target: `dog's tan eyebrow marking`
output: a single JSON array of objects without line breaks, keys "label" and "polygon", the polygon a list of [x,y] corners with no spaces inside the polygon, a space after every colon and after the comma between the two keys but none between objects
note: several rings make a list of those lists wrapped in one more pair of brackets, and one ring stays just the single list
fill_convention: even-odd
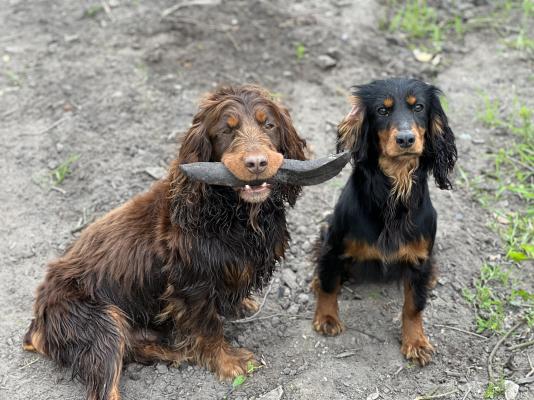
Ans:
[{"label": "dog's tan eyebrow marking", "polygon": [[406,98],[406,102],[410,105],[414,105],[416,103],[417,99],[414,95],[408,95]]},{"label": "dog's tan eyebrow marking", "polygon": [[390,108],[394,105],[394,101],[392,97],[388,97],[384,99],[383,103],[386,108]]},{"label": "dog's tan eyebrow marking", "polygon": [[227,122],[228,127],[233,128],[237,127],[239,123],[239,119],[235,116],[229,116],[227,119],[226,124]]},{"label": "dog's tan eyebrow marking", "polygon": [[255,112],[255,116],[256,120],[260,123],[264,123],[266,121],[267,117],[266,112],[262,110],[258,110]]}]

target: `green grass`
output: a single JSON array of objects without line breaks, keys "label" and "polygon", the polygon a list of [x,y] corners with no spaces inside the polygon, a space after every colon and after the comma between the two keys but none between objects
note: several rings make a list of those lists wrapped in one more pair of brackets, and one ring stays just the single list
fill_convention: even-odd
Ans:
[{"label": "green grass", "polygon": [[503,32],[510,37],[503,41],[507,46],[523,51],[534,51],[534,39],[531,28],[534,24],[534,0],[497,0],[491,3],[490,10],[485,9],[484,15],[474,16],[465,22],[461,11],[440,12],[426,0],[388,0],[386,9],[387,16],[379,21],[379,28],[393,32],[399,31],[405,33],[409,41],[411,47],[419,47],[431,53],[441,51],[444,42],[460,40],[467,32],[473,30],[496,29]]},{"label": "green grass", "polygon": [[533,32],[532,27],[534,24],[534,0],[523,0],[521,4],[521,25],[519,33],[515,39],[509,44],[513,47],[519,50],[534,50],[534,37],[530,36]]},{"label": "green grass", "polygon": [[534,110],[516,101],[513,113],[503,117],[500,112],[501,107],[498,100],[490,99],[488,95],[482,94],[483,107],[478,114],[479,120],[486,126],[490,128],[497,128],[510,136],[511,140],[505,140],[510,144],[503,147],[498,147],[498,151],[492,155],[493,169],[486,174],[487,180],[494,184],[497,189],[481,202],[483,206],[489,207],[498,201],[505,200],[518,206],[502,209],[492,210],[496,221],[493,225],[503,239],[506,245],[505,252],[508,259],[518,262],[534,258],[534,226],[533,222],[534,212],[534,125],[533,120]]},{"label": "green grass", "polygon": [[79,155],[70,155],[67,159],[51,172],[53,182],[55,186],[62,184],[66,177],[72,173],[71,167],[73,163],[79,159]]},{"label": "green grass", "polygon": [[100,4],[93,4],[86,8],[83,13],[84,17],[90,18],[94,18],[100,14],[101,13],[105,11],[103,6]]},{"label": "green grass", "polygon": [[[476,331],[480,333],[484,332],[502,334],[505,328],[505,321],[525,318],[530,327],[534,326],[534,293],[529,292],[521,278],[526,260],[534,260],[534,227],[533,223],[534,211],[534,126],[533,122],[534,110],[516,100],[511,111],[504,113],[502,105],[499,100],[490,98],[487,94],[481,93],[481,106],[476,118],[488,129],[487,136],[506,135],[496,139],[499,145],[495,146],[498,150],[490,155],[491,168],[483,174],[471,179],[464,170],[459,169],[460,182],[472,191],[480,204],[492,214],[493,218],[489,224],[501,237],[503,245],[501,255],[505,260],[501,262],[485,262],[480,270],[480,274],[473,282],[472,288],[463,288],[463,295],[475,310]],[[483,397],[490,400],[504,394],[504,380],[501,376],[499,381],[489,382]]]},{"label": "green grass", "polygon": [[505,385],[504,378],[501,377],[498,382],[490,382],[487,387],[484,393],[484,399],[493,399],[500,396],[504,395],[505,391]]},{"label": "green grass", "polygon": [[[534,296],[521,286],[521,282],[511,278],[517,271],[520,275],[523,262],[534,259],[534,127],[533,120],[534,110],[515,100],[512,112],[503,115],[500,102],[481,93],[481,108],[476,116],[487,128],[507,134],[504,146],[491,155],[492,168],[483,175],[471,180],[464,171],[459,169],[461,182],[472,190],[482,206],[491,211],[493,218],[489,225],[500,235],[503,245],[502,254],[506,260],[500,265],[488,262],[483,265],[479,277],[473,283],[474,289],[464,289],[464,297],[476,308],[476,317],[477,331],[502,332],[505,317],[511,313],[522,314],[531,322],[534,318]],[[484,183],[490,183],[493,190],[482,189]],[[494,132],[489,131],[488,136],[494,136]],[[499,208],[496,204],[506,204]]]},{"label": "green grass", "polygon": [[390,14],[390,18],[380,23],[381,28],[394,32],[399,31],[404,32],[409,40],[411,45],[421,47],[429,51],[440,51],[444,41],[450,38],[461,38],[465,33],[467,28],[464,24],[461,15],[455,15],[444,19],[438,15],[438,11],[425,0],[408,0],[403,2],[396,0],[388,0],[388,9],[393,10],[397,10]]},{"label": "green grass", "polygon": [[[436,43],[441,42],[442,36],[442,31],[438,24],[437,11],[432,7],[428,5],[426,0],[408,0],[405,5],[393,17],[390,22],[389,27],[390,31],[395,31],[400,30],[408,34],[409,38],[424,39],[431,39]],[[396,4],[396,1],[391,2]]]},{"label": "green grass", "polygon": [[301,61],[304,57],[306,53],[306,48],[302,43],[298,43],[295,47],[295,55],[297,59],[297,61]]},{"label": "green grass", "polygon": [[6,70],[3,70],[3,74],[8,80],[12,85],[17,86],[21,86],[21,78],[14,72],[8,69],[4,69]]},{"label": "green grass", "polygon": [[519,313],[523,310],[529,311],[534,311],[534,296],[524,289],[520,289],[521,285],[517,280],[512,278],[510,268],[488,263],[484,263],[479,276],[473,283],[474,289],[463,288],[463,297],[475,307],[477,332],[481,333],[485,331],[502,333],[507,313]]}]

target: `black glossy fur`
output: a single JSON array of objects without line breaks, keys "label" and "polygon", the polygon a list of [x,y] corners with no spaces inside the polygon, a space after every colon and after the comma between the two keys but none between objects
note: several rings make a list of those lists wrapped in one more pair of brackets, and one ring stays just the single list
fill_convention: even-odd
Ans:
[{"label": "black glossy fur", "polygon": [[[338,137],[338,151],[348,148],[353,151],[353,172],[345,186],[334,210],[322,231],[318,246],[317,267],[318,289],[326,294],[337,293],[340,282],[350,274],[359,282],[371,280],[387,281],[403,279],[413,293],[413,300],[417,313],[425,308],[428,289],[433,272],[431,255],[436,233],[437,215],[430,198],[427,180],[429,174],[433,174],[438,187],[445,189],[451,188],[449,176],[457,157],[454,137],[439,99],[440,91],[435,87],[413,79],[390,79],[359,86],[354,89],[352,111],[339,126]],[[423,144],[420,154],[395,157],[386,156],[388,135],[395,135],[404,130],[425,132],[420,137]],[[395,193],[392,177],[406,165],[416,165],[416,169],[408,175],[412,182],[402,186],[399,193]],[[418,254],[407,251],[406,256],[395,259],[394,255],[404,246],[422,240],[429,245],[424,250],[425,257],[417,258]],[[364,251],[355,255],[363,259],[357,260],[348,253],[347,245],[355,241],[373,249],[375,255],[367,256]],[[414,106],[407,103],[411,95],[424,109],[416,112]],[[338,332],[322,328],[314,323],[315,328],[325,334],[335,334],[342,330],[341,324]],[[384,169],[394,165],[387,174]],[[396,152],[394,138],[391,147]],[[392,103],[392,108],[383,106]]]}]

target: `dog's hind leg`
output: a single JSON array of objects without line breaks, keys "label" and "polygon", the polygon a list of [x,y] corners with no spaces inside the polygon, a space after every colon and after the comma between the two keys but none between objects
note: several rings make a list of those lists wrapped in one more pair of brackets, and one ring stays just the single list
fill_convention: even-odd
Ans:
[{"label": "dog's hind leg", "polygon": [[45,354],[63,366],[71,366],[73,377],[77,378],[87,386],[87,400],[120,400],[119,381],[124,358],[129,348],[129,325],[127,319],[121,310],[115,306],[101,305],[76,300],[72,301],[67,300],[45,307],[42,315],[37,315],[25,337],[24,347],[30,350],[34,349],[39,352]]},{"label": "dog's hind leg", "polygon": [[85,328],[83,339],[84,345],[79,346],[73,360],[73,372],[87,387],[87,400],[120,400],[119,384],[124,358],[130,347],[129,338],[129,325],[122,311],[113,306],[107,306],[103,309],[90,310],[90,318]]}]

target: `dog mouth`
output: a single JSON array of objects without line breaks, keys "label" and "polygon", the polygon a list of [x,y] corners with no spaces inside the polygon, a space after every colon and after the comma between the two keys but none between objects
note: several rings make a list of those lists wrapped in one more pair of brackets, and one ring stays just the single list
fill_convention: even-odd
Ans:
[{"label": "dog mouth", "polygon": [[271,184],[264,182],[259,185],[252,185],[246,184],[242,187],[235,188],[241,198],[245,201],[251,203],[259,203],[263,202],[268,199],[271,193]]},{"label": "dog mouth", "polygon": [[422,154],[418,152],[403,152],[394,156],[394,157],[399,158],[409,158],[418,157]]}]

